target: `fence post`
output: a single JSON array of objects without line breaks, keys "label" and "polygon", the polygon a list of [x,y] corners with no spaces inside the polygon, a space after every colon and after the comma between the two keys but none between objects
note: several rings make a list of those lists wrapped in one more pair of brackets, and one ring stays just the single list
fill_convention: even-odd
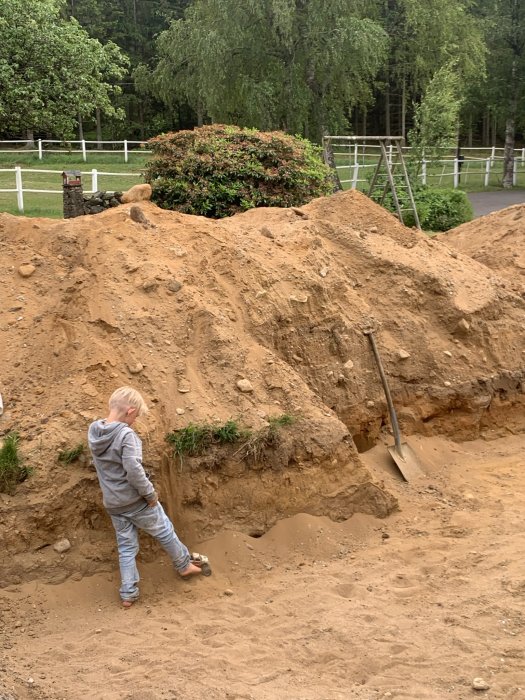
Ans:
[{"label": "fence post", "polygon": [[125,163],[128,163],[128,141],[126,140],[124,140],[124,155]]},{"label": "fence post", "polygon": [[18,209],[20,213],[24,213],[23,185],[22,176],[22,171],[20,166],[15,166],[15,179],[17,195],[17,199]]},{"label": "fence post", "polygon": [[92,192],[93,194],[98,191],[98,172],[96,169],[92,169],[91,173],[92,179]]},{"label": "fence post", "polygon": [[422,184],[425,185],[427,184],[427,162],[423,157],[422,164]]},{"label": "fence post", "polygon": [[491,166],[495,165],[494,164],[496,148],[497,147],[493,146],[491,152]]},{"label": "fence post", "polygon": [[513,179],[512,183],[514,187],[515,186],[517,185],[517,167],[518,165],[517,160],[515,157],[513,160]]},{"label": "fence post", "polygon": [[522,148],[521,157],[522,164],[525,164],[525,148]]},{"label": "fence post", "polygon": [[356,162],[357,164],[358,158],[358,146],[357,141],[354,146],[354,166]]},{"label": "fence post", "polygon": [[85,162],[87,161],[86,144],[85,140],[83,139],[82,138],[81,145],[82,149],[82,153],[83,161]]},{"label": "fence post", "polygon": [[459,184],[459,162],[458,158],[454,158],[454,165],[453,182],[453,186],[454,188],[458,188]]},{"label": "fence post", "polygon": [[393,147],[392,143],[389,144],[388,153],[388,161],[390,166],[392,166],[392,161]]},{"label": "fence post", "polygon": [[357,160],[354,164],[353,169],[353,173],[352,180],[351,189],[356,189],[359,171],[359,163]]},{"label": "fence post", "polygon": [[490,175],[491,159],[487,157],[486,162],[485,173],[484,186],[488,188],[490,180]]},{"label": "fence post", "polygon": [[42,144],[42,140],[40,139],[38,139],[38,150],[39,160],[42,160],[43,158]]}]

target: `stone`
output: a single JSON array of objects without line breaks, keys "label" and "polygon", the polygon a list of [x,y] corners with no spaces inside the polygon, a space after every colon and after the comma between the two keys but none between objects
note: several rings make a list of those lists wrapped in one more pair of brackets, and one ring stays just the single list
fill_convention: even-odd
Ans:
[{"label": "stone", "polygon": [[302,294],[298,293],[300,294],[294,294],[289,297],[290,301],[293,301],[301,303],[305,303],[308,301],[308,297],[306,294]]},{"label": "stone", "polygon": [[371,226],[369,230],[370,233],[377,233],[378,229],[378,227],[376,226]]},{"label": "stone", "polygon": [[149,292],[153,291],[157,289],[159,284],[157,280],[153,278],[151,279],[145,280],[142,285],[142,289],[147,292]]},{"label": "stone", "polygon": [[244,393],[248,393],[253,391],[253,386],[249,380],[245,379],[241,379],[237,381],[237,387],[240,391]]},{"label": "stone", "polygon": [[398,352],[398,358],[402,360],[410,358],[410,353],[403,349],[400,349]]},{"label": "stone", "polygon": [[139,374],[144,368],[143,364],[140,362],[138,362],[133,365],[128,365],[128,369],[131,374]]},{"label": "stone", "polygon": [[182,383],[178,388],[178,392],[181,393],[189,393],[191,389],[189,385],[189,384]]},{"label": "stone", "polygon": [[446,350],[445,352],[444,350],[444,354],[449,357],[452,357],[452,353],[450,351]]},{"label": "stone", "polygon": [[264,226],[261,229],[261,234],[266,237],[270,239],[274,239],[275,237],[273,233],[268,227]]},{"label": "stone", "polygon": [[375,402],[371,400],[369,400],[368,402],[367,400],[366,406],[369,408],[373,408],[375,406]]},{"label": "stone", "polygon": [[344,368],[348,370],[349,370],[353,369],[354,365],[354,362],[350,359],[344,363]]},{"label": "stone", "polygon": [[62,554],[66,552],[71,548],[71,544],[69,540],[66,538],[65,538],[58,540],[53,546],[53,548],[57,553]]},{"label": "stone", "polygon": [[463,318],[458,322],[457,326],[457,330],[461,332],[468,332],[470,329],[470,325],[468,321]]},{"label": "stone", "polygon": [[177,415],[183,415],[185,414],[185,410],[182,408],[177,408],[176,411]]},{"label": "stone", "polygon": [[167,285],[167,289],[171,292],[175,293],[179,291],[182,287],[182,283],[178,281],[175,279],[169,281]]},{"label": "stone", "polygon": [[449,381],[444,381],[444,385],[445,387],[449,387],[451,386],[451,382]]},{"label": "stone", "polygon": [[145,215],[140,207],[136,205],[131,206],[129,214],[131,219],[136,222],[142,224],[149,224],[149,221]]},{"label": "stone", "polygon": [[481,677],[477,677],[473,679],[472,684],[472,688],[475,690],[480,691],[484,691],[490,689],[490,685],[482,678]]},{"label": "stone", "polygon": [[151,185],[147,184],[140,184],[132,187],[121,195],[121,202],[125,204],[142,201],[146,201],[151,199],[152,191]]},{"label": "stone", "polygon": [[21,277],[26,278],[30,277],[34,273],[36,269],[34,265],[27,263],[29,264],[22,264],[18,269],[18,273]]},{"label": "stone", "polygon": [[320,276],[324,278],[326,277],[329,271],[329,268],[327,267],[323,267],[319,272]]},{"label": "stone", "polygon": [[229,597],[233,596],[233,590],[229,589],[227,589],[224,591],[224,595]]}]

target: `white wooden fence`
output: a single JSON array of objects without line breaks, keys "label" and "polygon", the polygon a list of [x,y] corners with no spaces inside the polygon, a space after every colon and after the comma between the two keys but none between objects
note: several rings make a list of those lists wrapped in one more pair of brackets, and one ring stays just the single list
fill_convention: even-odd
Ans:
[{"label": "white wooden fence", "polygon": [[[420,162],[419,177],[423,184],[458,187],[464,185],[482,187],[500,184],[503,174],[503,148],[492,147],[487,149],[479,148],[462,148],[463,159],[458,158],[453,149],[444,149],[443,158],[430,162],[426,160]],[[341,184],[354,189],[362,185],[365,189],[376,167],[380,152],[380,145],[354,141],[345,137],[330,137],[336,162],[336,168],[340,175]],[[513,185],[525,184],[525,177],[519,178],[525,175],[525,148],[514,150],[513,175]],[[390,163],[395,162],[395,152],[391,145],[386,150]],[[404,158],[409,156],[411,151],[410,147],[403,147]]]},{"label": "white wooden fence", "polygon": [[[57,180],[61,181],[62,170],[56,170],[24,169],[18,166],[13,168],[0,169],[0,175],[3,173],[14,173],[14,181],[15,187],[0,189],[0,193],[16,193],[18,210],[22,213],[24,212],[24,193],[62,194],[64,189],[45,189],[25,188],[23,182],[23,173],[38,174],[48,174],[57,175]],[[130,172],[123,173],[113,172],[101,172],[96,169],[92,169],[91,171],[81,172],[82,176],[86,175],[91,177],[91,190],[83,190],[89,194],[93,194],[99,190],[99,177],[105,176],[138,178],[141,174]]]},{"label": "white wooden fence", "polygon": [[0,153],[19,153],[24,154],[33,153],[38,154],[38,159],[42,161],[46,154],[57,153],[64,153],[68,154],[75,153],[81,154],[83,162],[87,162],[88,154],[115,153],[123,153],[125,162],[128,163],[130,153],[148,154],[152,152],[147,147],[147,142],[130,140],[112,141],[77,140],[64,142],[60,140],[46,139],[39,139],[31,143],[26,140],[0,140]]}]

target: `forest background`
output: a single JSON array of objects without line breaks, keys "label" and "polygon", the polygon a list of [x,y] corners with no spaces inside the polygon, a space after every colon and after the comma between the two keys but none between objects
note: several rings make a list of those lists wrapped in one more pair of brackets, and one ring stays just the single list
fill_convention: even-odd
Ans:
[{"label": "forest background", "polygon": [[459,144],[488,146],[505,141],[509,149],[522,142],[525,99],[525,0],[66,0],[0,0],[0,27],[4,40],[0,48],[0,138],[42,137],[146,139],[161,132],[221,121],[267,130],[280,129],[320,142],[323,133],[409,135],[423,115],[424,101],[440,119],[444,116],[447,139],[453,124]]}]

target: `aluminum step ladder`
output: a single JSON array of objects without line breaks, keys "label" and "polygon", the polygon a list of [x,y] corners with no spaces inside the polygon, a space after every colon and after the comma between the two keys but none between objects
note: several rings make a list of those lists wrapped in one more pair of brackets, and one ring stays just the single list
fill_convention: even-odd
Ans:
[{"label": "aluminum step ladder", "polygon": [[[368,196],[383,205],[388,192],[391,191],[398,218],[401,223],[405,223],[404,214],[411,212],[417,228],[421,228],[412,190],[402,150],[403,138],[399,136],[395,137],[364,137],[363,140],[371,140],[378,141],[380,150],[379,159],[369,187]],[[405,191],[407,195],[404,204],[408,198],[407,206],[401,206],[397,191]],[[377,188],[382,188],[382,193],[379,199],[372,196]]]}]

